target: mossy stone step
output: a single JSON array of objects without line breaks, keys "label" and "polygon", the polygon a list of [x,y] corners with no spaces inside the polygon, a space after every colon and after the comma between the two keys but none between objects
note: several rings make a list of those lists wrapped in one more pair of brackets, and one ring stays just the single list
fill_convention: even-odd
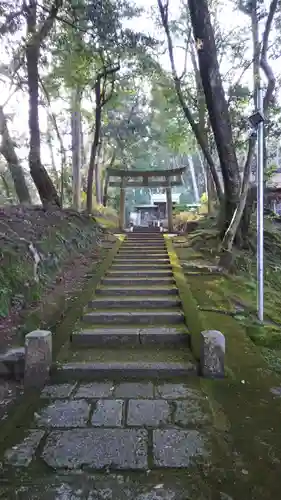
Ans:
[{"label": "mossy stone step", "polygon": [[159,232],[155,232],[147,231],[137,232],[133,231],[128,233],[127,236],[128,239],[163,239],[163,234]]},{"label": "mossy stone step", "polygon": [[108,363],[117,362],[178,362],[193,361],[193,357],[191,351],[188,349],[178,349],[177,347],[173,347],[157,345],[152,346],[148,344],[143,346],[136,345],[134,346],[125,346],[121,349],[117,349],[114,347],[103,347],[105,346],[92,347],[87,350],[81,349],[74,349],[73,346],[63,351],[60,358],[61,362],[110,362]]},{"label": "mossy stone step", "polygon": [[150,325],[163,325],[184,323],[184,314],[180,309],[164,310],[149,310],[141,310],[127,311],[122,311],[116,310],[112,311],[108,310],[104,310],[89,312],[83,315],[83,322],[90,324],[94,324],[98,325],[105,324],[117,324]]},{"label": "mossy stone step", "polygon": [[156,256],[152,255],[137,256],[129,255],[129,257],[126,253],[125,255],[117,255],[114,260],[112,264],[122,264],[125,262],[129,261],[129,263],[134,264],[152,263],[156,262],[160,264],[170,264],[170,260],[166,255],[165,257],[160,255],[160,258],[157,254]]},{"label": "mossy stone step", "polygon": [[89,302],[88,307],[94,310],[106,308],[118,309],[141,308],[151,309],[152,308],[169,308],[178,307],[182,304],[179,296],[164,297],[150,296],[147,291],[147,295],[143,297],[134,296],[126,297],[115,296],[109,297],[97,297]]},{"label": "mossy stone step", "polygon": [[171,269],[167,269],[159,270],[155,269],[149,270],[150,269],[144,270],[140,270],[138,266],[135,270],[115,270],[111,267],[107,272],[106,276],[115,277],[156,277],[154,278],[163,277],[172,277],[173,273]]},{"label": "mossy stone step", "polygon": [[122,263],[114,261],[110,269],[113,270],[135,270],[140,271],[153,269],[160,270],[165,270],[163,269],[171,270],[171,264],[168,262],[160,263],[159,261],[151,262],[150,261],[134,262],[129,261]]},{"label": "mossy stone step", "polygon": [[125,250],[120,249],[120,250],[116,256],[117,257],[124,257],[122,256],[134,257],[138,259],[142,259],[146,257],[146,256],[152,258],[162,258],[167,259],[168,255],[168,254],[167,250],[152,250],[154,251],[148,250],[143,251],[133,250]]},{"label": "mossy stone step", "polygon": [[149,248],[166,248],[166,246],[164,242],[155,243],[153,242],[142,243],[140,242],[126,242],[122,244],[122,248],[144,249]]},{"label": "mossy stone step", "polygon": [[73,362],[60,365],[53,365],[51,372],[51,381],[57,383],[82,380],[87,381],[103,380],[108,378],[115,379],[151,379],[168,379],[198,375],[198,367],[194,361],[171,362],[167,361],[132,361],[118,362],[114,361],[110,362]]},{"label": "mossy stone step", "polygon": [[182,346],[189,347],[190,343],[189,335],[184,325],[181,325],[181,328],[171,327],[172,328],[164,327],[145,327],[141,328],[124,325],[121,327],[110,327],[90,329],[84,329],[72,333],[71,340],[73,348],[78,347],[89,347],[108,346],[122,349],[125,346],[139,346],[140,349],[144,349],[147,344],[151,344],[163,346],[168,346],[172,347],[177,346]]},{"label": "mossy stone step", "polygon": [[141,240],[137,239],[133,240],[134,239],[130,240],[126,240],[125,239],[124,244],[141,245],[139,246],[146,245],[165,245],[165,241],[164,239],[160,240]]},{"label": "mossy stone step", "polygon": [[177,295],[178,293],[178,289],[172,286],[168,287],[164,285],[162,287],[150,286],[149,289],[146,287],[127,286],[126,288],[123,288],[111,286],[104,287],[102,286],[96,289],[95,293],[99,296],[114,296],[112,295],[121,296],[141,296],[154,295],[158,296]]},{"label": "mossy stone step", "polygon": [[134,241],[147,242],[154,241],[159,242],[163,242],[164,240],[163,236],[157,237],[149,237],[145,236],[141,237],[133,237],[130,235],[131,236],[127,237],[125,241],[127,242],[130,241]]},{"label": "mossy stone step", "polygon": [[168,255],[167,251],[165,247],[138,247],[140,246],[133,247],[129,246],[131,247],[124,247],[120,249],[120,253],[128,252],[131,253],[135,252],[135,255],[140,256],[158,253],[163,253],[167,256]]},{"label": "mossy stone step", "polygon": [[174,286],[175,282],[173,276],[158,276],[154,277],[148,276],[134,276],[126,277],[122,276],[110,275],[111,276],[106,276],[100,281],[104,285],[113,285],[121,287],[130,286],[141,286],[146,285],[146,287],[164,285],[162,284]]}]

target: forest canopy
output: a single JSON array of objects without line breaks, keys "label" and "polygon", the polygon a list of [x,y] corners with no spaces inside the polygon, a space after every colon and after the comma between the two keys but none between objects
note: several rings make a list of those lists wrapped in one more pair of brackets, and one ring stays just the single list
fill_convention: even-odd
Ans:
[{"label": "forest canopy", "polygon": [[[0,105],[0,196],[1,204],[41,204],[62,208],[71,206],[77,210],[85,209],[90,213],[102,203],[107,168],[146,169],[185,167],[183,194],[190,203],[196,201],[206,192],[208,196],[209,211],[217,216],[223,250],[230,251],[233,245],[246,246],[255,209],[256,134],[250,127],[248,118],[257,108],[257,95],[260,88],[264,89],[264,104],[265,130],[264,155],[267,172],[271,173],[278,168],[280,124],[280,63],[281,9],[279,0],[180,0],[176,1],[86,0],[7,0],[0,3],[1,64],[0,69],[1,100]],[[145,199],[147,193],[144,189],[126,193],[129,200]],[[110,204],[118,208],[118,190],[112,194]]]}]

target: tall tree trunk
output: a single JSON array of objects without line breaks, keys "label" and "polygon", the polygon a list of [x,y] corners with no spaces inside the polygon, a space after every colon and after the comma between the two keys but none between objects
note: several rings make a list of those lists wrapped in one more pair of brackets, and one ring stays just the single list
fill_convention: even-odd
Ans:
[{"label": "tall tree trunk", "polygon": [[176,91],[181,108],[192,130],[212,173],[213,178],[218,198],[220,202],[223,202],[223,194],[220,182],[213,159],[206,143],[204,134],[202,135],[200,128],[194,119],[192,112],[188,106],[183,93],[181,84],[181,80],[178,76],[175,63],[173,47],[168,18],[168,0],[164,5],[162,0],[158,0],[158,4],[161,16],[162,23],[166,34],[168,46],[168,50],[171,66],[172,74]]},{"label": "tall tree trunk", "polygon": [[189,156],[188,158],[188,162],[190,169],[191,177],[192,181],[193,191],[195,202],[195,203],[199,203],[200,199],[198,187],[196,178],[193,160],[192,156]]},{"label": "tall tree trunk", "polygon": [[100,135],[101,125],[101,116],[102,112],[101,99],[101,80],[102,79],[98,78],[95,85],[96,108],[95,111],[95,130],[93,142],[91,148],[90,160],[88,173],[87,186],[87,209],[88,213],[92,213],[93,203],[93,186],[94,172],[95,168]]},{"label": "tall tree trunk", "polygon": [[225,229],[228,227],[238,203],[241,183],[238,163],[234,146],[229,111],[222,83],[217,56],[214,34],[211,22],[207,0],[189,0],[189,7],[194,37],[197,47],[200,72],[206,103],[220,161],[224,185],[224,199],[225,197],[224,209]]},{"label": "tall tree trunk", "polygon": [[[44,23],[40,33],[36,33],[36,19],[37,15],[36,4],[36,0],[29,0],[26,10],[27,24],[27,39],[26,50],[27,74],[29,97],[29,129],[30,137],[29,160],[30,173],[38,191],[43,206],[54,205],[60,206],[60,201],[55,188],[46,170],[41,162],[41,149],[40,138],[39,115],[38,111],[39,103],[39,73],[38,68],[40,52],[40,44],[46,35],[46,31],[49,26]],[[45,25],[45,32],[42,31]]]},{"label": "tall tree trunk", "polygon": [[51,125],[50,120],[50,116],[48,116],[47,121],[47,143],[49,150],[51,160],[52,172],[53,177],[55,181],[55,186],[56,190],[60,190],[60,183],[59,174],[56,168],[55,156],[54,154],[52,140]]},{"label": "tall tree trunk", "polygon": [[81,153],[81,167],[82,169],[85,167],[86,161],[86,156],[85,145],[83,129],[82,115],[81,113],[80,128],[80,135]]},{"label": "tall tree trunk", "polygon": [[102,203],[102,184],[101,173],[102,175],[101,168],[101,163],[100,165],[101,157],[100,159],[102,144],[101,140],[99,140],[98,150],[97,151],[95,165],[95,177],[96,197],[96,201],[97,205],[101,205]]},{"label": "tall tree trunk", "polygon": [[[263,112],[266,117],[275,87],[275,79],[274,74],[267,61],[268,41],[274,15],[277,9],[278,4],[278,0],[271,0],[271,2],[263,36],[261,47],[260,46],[258,30],[258,4],[256,0],[253,0],[251,4],[251,12],[250,10],[252,29],[253,51],[254,55],[253,60],[254,101],[256,109],[258,109],[258,101],[257,96],[260,89],[260,78],[259,65],[261,66],[268,80],[267,88],[263,104]],[[241,238],[239,234],[239,239],[244,246],[248,235],[251,217],[249,208],[253,207],[253,198],[252,191],[248,193],[250,185],[251,167],[254,156],[256,141],[256,132],[254,132],[249,139],[248,153],[244,171],[240,200],[229,227],[225,234],[223,241],[223,250],[230,252],[239,227],[241,234]],[[266,153],[265,141],[263,145],[264,161]]]},{"label": "tall tree trunk", "polygon": [[15,189],[19,202],[25,204],[31,204],[31,200],[30,196],[26,182],[23,170],[19,162],[15,149],[14,144],[10,136],[5,115],[2,106],[0,106],[0,134],[2,137],[2,142],[0,152],[5,158],[14,183]]},{"label": "tall tree trunk", "polygon": [[[232,248],[241,221],[243,217],[244,211],[246,212],[244,222],[241,227],[244,233],[244,238],[248,236],[249,225],[246,229],[246,224],[250,224],[249,210],[245,210],[247,202],[249,186],[250,186],[252,162],[254,158],[256,142],[256,133],[254,133],[250,139],[248,151],[248,155],[244,169],[242,186],[241,190],[239,203],[228,228],[223,238],[222,245],[223,250],[230,252]],[[253,52],[254,55],[253,60],[253,94],[254,108],[258,110],[258,92],[260,87],[259,64],[260,52],[258,23],[257,8],[257,4],[256,0],[253,0],[252,4],[251,21],[252,34]],[[243,239],[242,232],[240,239],[242,244]]]},{"label": "tall tree trunk", "polygon": [[77,88],[72,91],[71,101],[71,126],[72,148],[72,165],[73,207],[79,212],[81,205],[81,170],[82,166],[81,161],[81,155],[82,151],[81,142],[81,98],[82,96],[80,88]]},{"label": "tall tree trunk", "polygon": [[[201,134],[205,136],[205,141],[208,146],[208,131],[206,121],[206,104],[204,92],[200,72],[198,66],[194,46],[192,43],[191,50],[191,59],[195,76],[197,96],[198,110],[198,115],[199,119],[198,121]],[[206,159],[202,160],[200,155],[200,160],[205,171],[206,183],[206,188],[208,200],[208,214],[211,215],[213,211],[213,203],[215,200],[215,189],[211,170]]]}]

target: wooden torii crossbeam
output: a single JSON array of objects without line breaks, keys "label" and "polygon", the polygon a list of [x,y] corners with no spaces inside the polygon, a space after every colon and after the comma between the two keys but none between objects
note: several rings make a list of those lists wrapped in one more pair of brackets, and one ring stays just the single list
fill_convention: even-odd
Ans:
[{"label": "wooden torii crossbeam", "polygon": [[119,220],[120,230],[124,230],[125,222],[125,189],[128,187],[134,188],[138,187],[165,188],[166,190],[168,221],[168,228],[171,233],[173,231],[172,200],[171,188],[174,186],[179,186],[183,184],[182,176],[185,170],[185,167],[181,167],[176,169],[154,170],[130,170],[111,168],[107,169],[105,182],[103,203],[106,207],[108,196],[108,187],[120,187],[120,213]]}]

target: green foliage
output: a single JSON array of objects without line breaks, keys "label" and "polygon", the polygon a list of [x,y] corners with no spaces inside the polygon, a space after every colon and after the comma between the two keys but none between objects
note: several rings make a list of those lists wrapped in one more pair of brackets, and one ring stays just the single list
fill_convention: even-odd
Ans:
[{"label": "green foliage", "polygon": [[203,204],[207,203],[208,201],[208,195],[205,191],[201,196],[200,199],[200,203]]},{"label": "green foliage", "polygon": [[[12,252],[7,244],[7,248],[1,249],[0,256],[1,263],[0,274],[0,316],[4,317],[8,315],[11,305],[17,303],[24,305],[26,301],[33,301],[35,291],[31,284],[30,278],[32,275],[32,265],[29,260],[25,261],[25,259],[12,250]],[[37,292],[37,284],[34,284]]]},{"label": "green foliage", "polygon": [[[35,248],[40,252],[41,259],[37,271],[38,282],[34,278],[34,262],[26,242],[22,241],[19,243],[13,239],[0,242],[0,316],[4,317],[8,315],[12,306],[25,306],[40,298],[42,291],[51,280],[57,275],[63,264],[69,260],[93,247],[96,242],[99,230],[95,222],[88,220],[86,222],[78,217],[69,220],[62,214],[55,223],[45,227],[40,227],[40,221],[37,225],[42,233],[41,240],[37,239],[34,243]],[[27,214],[25,219],[29,220]],[[33,213],[31,210],[31,217]]]}]

